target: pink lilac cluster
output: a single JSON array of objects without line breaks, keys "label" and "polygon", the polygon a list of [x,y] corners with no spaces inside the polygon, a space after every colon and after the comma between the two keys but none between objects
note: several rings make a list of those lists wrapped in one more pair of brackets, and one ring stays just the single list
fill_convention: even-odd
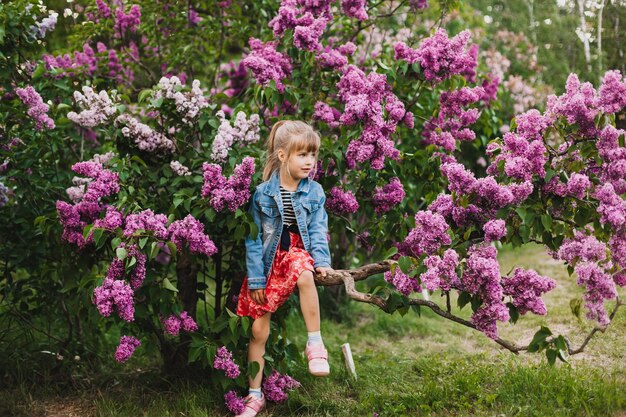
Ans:
[{"label": "pink lilac cluster", "polygon": [[626,268],[626,230],[621,229],[612,236],[609,241],[609,246],[611,253],[612,260],[613,260],[619,269],[619,271],[612,276],[616,284],[622,286],[626,286],[626,271],[623,269]]},{"label": "pink lilac cluster", "polygon": [[567,193],[579,199],[583,199],[585,195],[587,190],[592,186],[591,182],[588,176],[583,174],[577,173],[573,173],[570,177],[567,183]]},{"label": "pink lilac cluster", "polygon": [[545,177],[545,170],[544,166],[547,161],[547,151],[545,146],[541,140],[529,141],[518,133],[507,132],[504,136],[500,152],[489,167],[487,172],[494,175],[497,171],[499,162],[504,160],[504,171],[507,176],[517,179],[525,180],[531,180],[533,175],[537,175],[542,178]]},{"label": "pink lilac cluster", "polygon": [[272,41],[264,43],[259,40],[254,38],[250,38],[249,43],[251,50],[249,54],[242,60],[244,67],[252,71],[254,77],[258,83],[264,86],[268,85],[271,80],[275,80],[277,91],[284,92],[285,87],[282,81],[290,75],[292,70],[292,65],[289,56],[276,51],[277,41]]},{"label": "pink lilac cluster", "polygon": [[489,74],[486,79],[482,80],[481,86],[483,90],[482,100],[487,104],[493,101],[497,98],[498,88],[500,84],[500,79],[496,76]]},{"label": "pink lilac cluster", "polygon": [[256,143],[260,138],[260,118],[258,114],[252,114],[248,119],[244,111],[239,111],[235,117],[233,125],[225,116],[224,112],[221,110],[215,114],[221,122],[212,144],[211,160],[223,163],[227,160],[229,152],[234,143],[238,143],[242,146],[249,144]]},{"label": "pink lilac cluster", "polygon": [[323,51],[316,55],[316,60],[322,68],[335,69],[339,70],[341,72],[348,63],[347,56],[353,55],[356,50],[356,46],[352,42],[348,42],[335,49],[329,46],[325,47]]},{"label": "pink lilac cluster", "polygon": [[620,71],[616,70],[611,70],[606,72],[602,78],[602,83],[598,92],[598,105],[603,112],[610,114],[619,112],[626,107],[626,79],[622,77]]},{"label": "pink lilac cluster", "polygon": [[465,141],[473,141],[475,138],[475,132],[467,127],[475,123],[480,115],[480,111],[476,108],[462,109],[483,99],[484,91],[482,87],[464,87],[460,89],[451,91],[444,91],[440,96],[440,109],[437,117],[433,117],[425,123],[422,135],[426,144],[434,144],[443,147],[446,151],[450,152],[454,151],[456,144],[456,140]]},{"label": "pink lilac cluster", "polygon": [[67,194],[74,204],[78,203],[83,200],[86,191],[87,185],[93,180],[90,178],[84,178],[76,176],[72,179],[73,186],[66,189]]},{"label": "pink lilac cluster", "polygon": [[606,183],[601,186],[596,188],[594,197],[599,201],[599,205],[596,211],[601,215],[600,220],[601,224],[608,223],[614,228],[619,230],[619,229],[623,228],[626,221],[626,203],[615,191],[612,184]]},{"label": "pink lilac cluster", "polygon": [[213,367],[214,369],[223,370],[228,378],[233,379],[237,378],[240,374],[240,370],[238,365],[233,361],[232,354],[225,346],[221,346],[223,347],[218,348],[214,360]]},{"label": "pink lilac cluster", "polygon": [[72,170],[76,173],[87,177],[92,180],[87,185],[87,190],[84,195],[82,201],[91,202],[98,202],[101,198],[118,193],[120,189],[118,173],[105,169],[101,163],[92,161],[86,161],[82,162],[78,162],[72,166]]},{"label": "pink lilac cluster", "polygon": [[4,207],[8,202],[9,201],[9,197],[8,196],[10,192],[9,188],[5,186],[1,181],[0,184],[0,208]]},{"label": "pink lilac cluster", "polygon": [[394,272],[388,271],[384,273],[384,279],[388,282],[394,285],[395,288],[401,293],[406,296],[409,296],[413,292],[419,292],[422,290],[420,285],[418,281],[414,278],[409,276],[401,271],[400,268],[396,268]]},{"label": "pink lilac cluster", "polygon": [[110,7],[102,0],[96,0],[96,4],[98,11],[102,17],[107,18],[111,17],[112,13]]},{"label": "pink lilac cluster", "polygon": [[466,30],[450,39],[445,29],[439,29],[434,35],[422,41],[417,50],[412,49],[403,42],[399,42],[394,45],[395,53],[395,59],[405,61],[411,64],[418,62],[422,69],[425,79],[429,81],[440,82],[456,74],[463,74],[469,82],[475,82],[478,49],[476,45],[466,46],[470,39],[470,31]]},{"label": "pink lilac cluster", "polygon": [[209,199],[209,203],[218,213],[227,207],[233,213],[250,199],[250,188],[251,178],[255,171],[255,165],[254,158],[250,157],[245,157],[241,164],[236,165],[232,175],[227,180],[222,174],[222,167],[216,164],[203,163],[204,179],[204,184],[202,190],[202,197]]},{"label": "pink lilac cluster", "polygon": [[138,213],[129,214],[125,220],[125,226],[123,234],[124,237],[131,237],[138,231],[144,231],[153,232],[154,236],[162,240],[166,240],[169,235],[168,230],[166,225],[168,221],[167,216],[163,214],[155,214],[151,209],[147,209]]},{"label": "pink lilac cluster", "polygon": [[[337,85],[340,100],[345,105],[344,112],[339,119],[342,124],[348,126],[361,122],[364,126],[361,136],[356,140],[351,141],[346,152],[346,160],[349,168],[353,168],[358,163],[369,161],[372,168],[378,170],[383,168],[385,158],[398,159],[399,153],[390,137],[395,131],[398,123],[402,121],[409,125],[413,122],[412,114],[405,111],[404,105],[392,92],[385,75],[371,72],[366,76],[364,72],[351,64],[343,73]],[[387,122],[384,117],[383,110],[387,112]]]},{"label": "pink lilac cluster", "polygon": [[485,234],[485,241],[489,242],[492,241],[498,241],[502,238],[507,235],[506,225],[505,221],[500,219],[494,219],[490,220],[483,225],[483,230]]},{"label": "pink lilac cluster", "polygon": [[448,291],[453,288],[461,289],[461,282],[455,270],[459,264],[459,260],[458,253],[452,249],[447,249],[444,253],[443,257],[436,255],[429,256],[424,261],[424,265],[428,270],[421,274],[419,278],[423,286],[430,291],[442,290],[443,291]]},{"label": "pink lilac cluster", "polygon": [[619,146],[619,136],[626,136],[626,131],[616,128],[609,124],[601,130],[596,146],[599,154],[603,161],[600,179],[601,184],[607,182],[612,184],[617,194],[622,194],[626,193],[626,148]]},{"label": "pink lilac cluster", "polygon": [[247,89],[249,83],[246,68],[241,60],[237,65],[233,60],[230,63],[222,65],[221,69],[222,73],[222,77],[226,77],[227,81],[223,93],[230,97],[238,96],[239,94]]},{"label": "pink lilac cluster", "polygon": [[345,191],[339,186],[334,186],[331,190],[325,205],[330,212],[340,215],[354,213],[359,209],[359,205],[354,194],[350,191]]},{"label": "pink lilac cluster", "polygon": [[147,256],[143,253],[142,253],[137,245],[129,245],[127,256],[130,258],[135,258],[136,262],[130,275],[131,287],[135,290],[139,288],[143,283],[145,279],[146,275],[146,268]]},{"label": "pink lilac cluster", "polygon": [[230,391],[225,394],[224,398],[225,404],[229,411],[234,414],[238,415],[244,412],[245,408],[245,399],[238,396],[234,391]]},{"label": "pink lilac cluster", "polygon": [[364,21],[368,19],[368,15],[366,7],[367,5],[367,0],[341,0],[341,4],[343,12],[346,16],[355,18],[361,21]]},{"label": "pink lilac cluster", "polygon": [[577,284],[586,288],[583,297],[587,311],[587,318],[591,320],[596,320],[600,325],[605,326],[611,322],[604,306],[604,301],[614,299],[617,295],[615,283],[611,276],[600,266],[594,262],[583,262],[577,264],[574,269],[578,276]]},{"label": "pink lilac cluster", "polygon": [[531,312],[538,315],[544,315],[548,312],[545,304],[541,298],[541,296],[556,287],[556,282],[551,278],[539,275],[535,270],[525,270],[521,268],[516,268],[513,274],[513,276],[502,280],[502,286],[504,294],[512,298],[512,303],[518,310],[523,315],[530,311]]},{"label": "pink lilac cluster", "polygon": [[329,158],[326,169],[323,168],[323,161],[318,159],[315,169],[310,172],[309,177],[318,182],[323,178],[337,175],[335,168],[336,164],[334,160]]},{"label": "pink lilac cluster", "polygon": [[94,223],[94,228],[101,228],[111,232],[114,232],[116,228],[123,227],[124,218],[123,213],[113,206],[109,205],[106,208],[105,217],[97,219]]},{"label": "pink lilac cluster", "polygon": [[320,40],[328,23],[327,19],[321,16],[320,18],[312,19],[308,25],[302,25],[296,26],[294,30],[293,41],[294,45],[299,49],[314,52],[321,51],[323,47]]},{"label": "pink lilac cluster", "polygon": [[84,43],[82,51],[75,51],[73,57],[68,54],[56,56],[46,55],[42,57],[47,71],[54,69],[61,69],[65,72],[56,76],[59,78],[65,75],[72,76],[81,74],[94,75],[100,66],[103,72],[102,75],[114,79],[119,82],[123,82],[125,77],[132,81],[132,72],[128,68],[124,69],[120,63],[119,58],[115,49],[108,49],[105,44],[98,42],[96,46],[98,55],[89,44]]},{"label": "pink lilac cluster", "polygon": [[138,148],[142,151],[160,153],[173,153],[176,149],[174,142],[161,133],[154,130],[147,125],[141,123],[131,116],[126,114],[122,114],[115,119],[116,125],[123,126],[121,130],[123,136],[133,139]]},{"label": "pink lilac cluster", "polygon": [[194,332],[198,330],[197,324],[193,318],[186,311],[182,311],[179,315],[172,314],[165,318],[161,317],[161,322],[166,333],[172,336],[178,336],[181,330],[181,329],[186,332]]},{"label": "pink lilac cluster", "polygon": [[389,211],[394,207],[401,203],[405,196],[405,192],[402,184],[399,178],[393,177],[390,182],[382,187],[377,187],[373,199],[376,213],[381,214]]},{"label": "pink lilac cluster", "polygon": [[597,101],[596,92],[591,83],[587,82],[581,84],[577,75],[572,73],[569,76],[566,83],[566,91],[563,95],[559,96],[552,95],[548,97],[546,114],[554,118],[561,116],[566,118],[568,123],[578,125],[578,133],[583,136],[591,138],[597,135],[597,129],[595,125],[595,118],[598,114],[600,110],[596,107]]},{"label": "pink lilac cluster", "polygon": [[285,374],[280,374],[278,371],[274,370],[271,375],[264,380],[262,388],[264,394],[267,400],[278,403],[283,402],[287,399],[288,391],[299,388],[300,387],[300,383],[291,377]]},{"label": "pink lilac cluster", "polygon": [[92,223],[98,219],[103,207],[97,202],[82,201],[73,205],[60,200],[55,203],[60,222],[63,228],[62,239],[69,243],[76,244],[79,248],[83,248],[88,244],[94,242],[91,233],[86,240],[83,236],[83,230],[85,226]]},{"label": "pink lilac cluster", "polygon": [[448,233],[449,227],[444,218],[440,214],[431,212],[430,210],[420,211],[415,215],[416,227],[410,230],[406,238],[399,247],[401,255],[406,255],[419,257],[423,254],[431,255],[438,251],[442,246],[446,246],[451,244],[451,238]]},{"label": "pink lilac cluster", "polygon": [[104,89],[97,94],[90,86],[82,86],[82,94],[78,91],[74,91],[74,97],[76,104],[83,110],[79,113],[71,111],[67,115],[68,119],[85,128],[93,128],[108,122],[117,112],[117,108],[115,104]]},{"label": "pink lilac cluster", "polygon": [[35,130],[52,129],[55,127],[54,121],[46,114],[49,110],[49,106],[43,102],[42,98],[32,86],[29,86],[25,88],[17,88],[15,91],[20,100],[28,107],[27,114],[35,121]]},{"label": "pink lilac cluster", "polygon": [[314,110],[313,119],[322,121],[326,123],[329,127],[333,128],[337,128],[341,126],[340,120],[341,112],[335,108],[330,106],[323,102],[319,101],[315,103]]},{"label": "pink lilac cluster", "polygon": [[[135,310],[133,296],[133,290],[129,284],[123,280],[119,279],[114,279],[107,276],[101,286],[94,288],[93,302],[102,316],[109,317],[115,309],[121,319],[130,322],[134,320],[134,314]],[[119,262],[114,265],[110,274],[114,275],[119,273]]]},{"label": "pink lilac cluster", "polygon": [[196,10],[190,7],[187,14],[188,21],[191,26],[195,26],[203,20],[203,19]]},{"label": "pink lilac cluster", "polygon": [[330,7],[330,1],[325,0],[319,1],[315,0],[311,1],[307,0],[282,0],[278,13],[269,23],[269,27],[272,28],[275,37],[282,37],[288,29],[293,29],[293,43],[297,48],[314,52],[322,50],[322,46],[320,40],[328,23],[332,18]]},{"label": "pink lilac cluster", "polygon": [[489,246],[480,247],[478,246],[472,246],[468,252],[468,256],[466,262],[466,267],[462,279],[463,289],[473,295],[478,295],[483,303],[472,315],[471,321],[475,325],[477,329],[483,332],[489,337],[493,339],[498,339],[497,321],[507,322],[510,318],[508,309],[502,301],[504,295],[500,280],[500,268],[497,259],[497,251],[495,247]]},{"label": "pink lilac cluster", "polygon": [[126,362],[134,353],[137,347],[141,346],[141,342],[137,338],[130,336],[121,336],[120,341],[115,353],[115,360],[120,363]]},{"label": "pink lilac cluster", "polygon": [[183,86],[180,79],[176,76],[161,78],[154,93],[154,99],[162,98],[174,101],[177,113],[181,116],[183,123],[190,125],[196,120],[201,110],[208,107],[208,102],[201,89],[199,80],[193,80],[190,92],[183,92]]},{"label": "pink lilac cluster", "polygon": [[217,252],[217,248],[211,239],[204,232],[204,225],[190,214],[182,220],[173,221],[168,230],[171,240],[176,246],[179,251],[183,250],[186,242],[189,243],[189,249],[190,253],[203,254],[210,257]]},{"label": "pink lilac cluster", "polygon": [[428,2],[428,0],[409,0],[409,4],[411,8],[421,10],[421,9],[425,9],[429,7]]},{"label": "pink lilac cluster", "polygon": [[138,5],[132,5],[128,13],[124,13],[123,9],[121,8],[116,9],[115,14],[115,19],[114,28],[116,37],[124,37],[128,31],[135,33],[140,23],[141,13],[140,9]]}]

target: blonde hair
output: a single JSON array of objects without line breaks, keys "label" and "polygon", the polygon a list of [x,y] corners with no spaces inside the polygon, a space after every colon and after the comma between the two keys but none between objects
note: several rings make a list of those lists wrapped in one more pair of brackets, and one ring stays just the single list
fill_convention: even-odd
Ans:
[{"label": "blonde hair", "polygon": [[278,151],[282,149],[287,155],[288,159],[292,153],[302,150],[309,152],[317,152],[320,147],[320,138],[319,133],[306,123],[301,121],[282,120],[275,123],[272,128],[267,143],[267,155],[263,175],[263,181],[267,181],[271,176],[273,172],[279,170],[281,165],[281,161],[278,157]]}]

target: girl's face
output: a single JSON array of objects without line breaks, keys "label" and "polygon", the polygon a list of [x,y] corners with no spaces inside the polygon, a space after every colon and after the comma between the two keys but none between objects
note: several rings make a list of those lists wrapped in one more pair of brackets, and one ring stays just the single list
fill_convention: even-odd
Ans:
[{"label": "girl's face", "polygon": [[283,165],[288,169],[287,173],[296,180],[300,180],[306,178],[314,168],[317,160],[317,152],[309,151],[303,149],[292,153],[287,160],[286,156],[280,160],[286,160]]}]

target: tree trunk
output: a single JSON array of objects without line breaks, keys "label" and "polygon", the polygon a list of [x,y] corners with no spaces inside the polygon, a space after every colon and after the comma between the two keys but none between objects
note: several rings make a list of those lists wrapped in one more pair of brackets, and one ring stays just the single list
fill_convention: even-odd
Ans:
[{"label": "tree trunk", "polygon": [[[196,314],[198,297],[197,292],[197,276],[200,268],[198,264],[188,251],[179,251],[176,264],[178,297],[185,312],[186,310],[189,315],[195,319]],[[173,345],[166,342],[162,349],[165,371],[172,374],[187,374],[190,370],[187,363],[188,353],[188,349],[191,339],[184,331],[180,336],[180,342]]]},{"label": "tree trunk", "polygon": [[597,38],[598,68],[598,75],[601,76],[603,71],[602,47],[603,13],[606,0],[602,0],[599,4],[598,14],[597,33]]},{"label": "tree trunk", "polygon": [[591,62],[590,47],[588,35],[586,28],[586,21],[584,13],[585,11],[585,0],[577,0],[580,22],[580,32],[579,37],[583,43],[585,60],[586,61],[588,73],[591,73]]}]

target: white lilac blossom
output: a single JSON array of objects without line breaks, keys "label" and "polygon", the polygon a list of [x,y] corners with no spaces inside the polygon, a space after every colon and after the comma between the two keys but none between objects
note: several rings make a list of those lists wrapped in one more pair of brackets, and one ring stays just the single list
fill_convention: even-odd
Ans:
[{"label": "white lilac blossom", "polygon": [[178,161],[171,161],[170,163],[170,167],[175,174],[179,176],[189,176],[192,174],[191,173],[187,167],[183,165]]},{"label": "white lilac blossom", "polygon": [[73,112],[69,112],[67,116],[70,120],[84,128],[93,128],[103,124],[110,120],[117,112],[117,108],[115,104],[104,89],[97,94],[90,86],[82,86],[82,94],[78,91],[74,91],[74,98],[77,105],[83,110],[79,113]]},{"label": "white lilac blossom", "polygon": [[204,96],[200,86],[199,80],[194,80],[192,83],[191,91],[183,92],[183,86],[180,79],[174,75],[169,78],[163,77],[159,80],[158,88],[155,92],[154,99],[162,98],[174,100],[176,106],[176,110],[182,117],[183,122],[190,125],[197,117],[200,111],[208,106],[208,102]]},{"label": "white lilac blossom", "polygon": [[133,139],[138,148],[143,151],[152,152],[173,153],[175,149],[175,145],[174,142],[161,133],[157,132],[148,126],[138,121],[125,113],[116,118],[115,123],[118,125],[124,125],[124,127],[120,130],[125,137]]},{"label": "white lilac blossom", "polygon": [[229,151],[235,142],[239,142],[242,144],[256,143],[259,139],[259,123],[260,119],[258,114],[252,114],[248,119],[243,111],[238,112],[235,118],[233,127],[228,119],[225,118],[225,113],[220,110],[215,114],[220,120],[220,125],[217,133],[212,145],[212,150],[211,159],[218,162],[225,162]]}]

